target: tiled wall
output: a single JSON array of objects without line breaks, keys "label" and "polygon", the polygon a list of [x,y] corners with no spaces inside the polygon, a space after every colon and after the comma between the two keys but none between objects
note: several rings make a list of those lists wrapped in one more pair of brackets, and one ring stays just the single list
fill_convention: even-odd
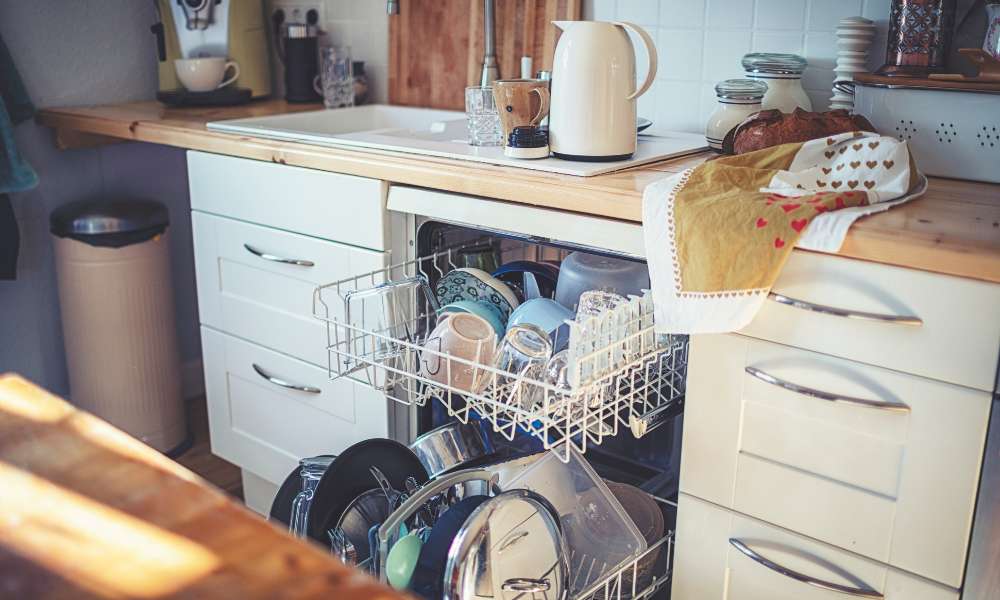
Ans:
[{"label": "tiled wall", "polygon": [[354,59],[365,61],[365,70],[371,83],[374,102],[387,102],[388,54],[388,18],[385,0],[321,0],[324,5],[324,28],[331,43],[351,46]]},{"label": "tiled wall", "polygon": [[[656,41],[659,63],[656,83],[639,101],[639,115],[654,120],[653,130],[680,130],[700,132],[716,104],[714,84],[723,79],[743,76],[740,60],[744,54],[753,51],[789,52],[805,56],[810,64],[802,81],[812,101],[814,110],[826,110],[830,99],[836,53],[835,27],[842,17],[860,15],[876,21],[879,30],[871,49],[869,67],[876,68],[882,64],[889,0],[583,0],[583,18],[608,21],[619,20],[637,23],[649,31]],[[639,76],[646,72],[646,60],[644,52],[637,52]]]}]

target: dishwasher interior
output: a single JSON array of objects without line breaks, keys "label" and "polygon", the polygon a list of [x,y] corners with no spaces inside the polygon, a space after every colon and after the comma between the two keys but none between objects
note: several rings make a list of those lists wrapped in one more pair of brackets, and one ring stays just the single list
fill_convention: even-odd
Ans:
[{"label": "dishwasher interior", "polygon": [[[467,256],[489,249],[500,265],[515,261],[560,262],[573,251],[608,255],[599,250],[430,220],[416,223],[412,259],[316,289],[313,313],[327,323],[330,377],[349,376],[382,390],[388,398],[407,408],[418,435],[453,420],[478,421],[492,431],[497,447],[509,456],[549,450],[565,462],[581,454],[603,480],[636,486],[655,498],[664,516],[664,537],[650,542],[646,551],[612,573],[590,581],[574,598],[635,598],[668,597],[681,445],[682,421],[688,345],[686,336],[657,335],[653,330],[652,303],[648,293],[629,299],[629,306],[580,324],[569,322],[569,352],[575,352],[573,387],[570,392],[524,374],[514,378],[485,361],[466,361],[428,349],[428,337],[439,317],[419,279],[433,290],[440,279],[454,269],[469,266]],[[470,369],[485,382],[470,389],[452,384],[451,370],[443,383],[427,375],[430,360],[445,360],[444,369]],[[604,336],[586,337],[587,327],[598,329],[598,321]],[[578,556],[570,561],[577,570],[587,561]],[[640,576],[654,565],[652,578]]]}]

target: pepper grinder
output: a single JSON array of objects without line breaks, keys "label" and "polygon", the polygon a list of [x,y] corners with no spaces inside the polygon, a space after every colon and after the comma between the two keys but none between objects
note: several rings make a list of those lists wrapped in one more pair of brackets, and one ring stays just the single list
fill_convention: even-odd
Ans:
[{"label": "pepper grinder", "polygon": [[860,72],[867,72],[867,63],[869,52],[875,33],[874,21],[858,16],[841,19],[836,30],[838,51],[836,66],[834,70],[836,76],[833,86],[833,94],[830,104],[830,109],[842,109],[853,110],[854,104],[854,74]]}]

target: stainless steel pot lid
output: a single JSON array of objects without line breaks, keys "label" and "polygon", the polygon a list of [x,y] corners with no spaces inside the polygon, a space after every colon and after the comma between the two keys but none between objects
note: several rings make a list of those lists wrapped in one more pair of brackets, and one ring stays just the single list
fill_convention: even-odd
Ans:
[{"label": "stainless steel pot lid", "polygon": [[444,599],[449,600],[473,600],[489,598],[496,600],[513,600],[517,598],[543,598],[547,600],[563,600],[568,596],[569,584],[568,551],[556,511],[548,501],[538,494],[524,489],[506,491],[483,503],[469,516],[451,544],[444,572]]}]

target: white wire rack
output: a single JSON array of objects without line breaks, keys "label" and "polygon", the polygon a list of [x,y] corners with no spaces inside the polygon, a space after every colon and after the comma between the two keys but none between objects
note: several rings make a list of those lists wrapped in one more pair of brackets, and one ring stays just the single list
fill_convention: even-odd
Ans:
[{"label": "white wire rack", "polygon": [[400,264],[317,287],[314,293],[313,314],[327,324],[330,378],[351,376],[378,389],[388,397],[402,404],[424,406],[429,398],[439,401],[451,415],[465,423],[473,410],[490,423],[495,431],[509,439],[526,432],[568,461],[570,447],[585,453],[589,444],[600,444],[605,437],[617,435],[623,426],[639,436],[652,428],[635,426],[683,399],[687,360],[687,337],[655,335],[653,328],[652,303],[648,293],[582,322],[566,322],[569,333],[568,386],[561,387],[538,379],[535,371],[514,373],[496,368],[490,355],[473,361],[444,352],[428,339],[438,321],[430,283],[457,267],[455,257],[465,246],[457,246]]},{"label": "white wire rack", "polygon": [[673,555],[674,531],[669,531],[665,536],[653,543],[641,554],[576,595],[574,600],[642,600],[653,596],[671,582]]}]

